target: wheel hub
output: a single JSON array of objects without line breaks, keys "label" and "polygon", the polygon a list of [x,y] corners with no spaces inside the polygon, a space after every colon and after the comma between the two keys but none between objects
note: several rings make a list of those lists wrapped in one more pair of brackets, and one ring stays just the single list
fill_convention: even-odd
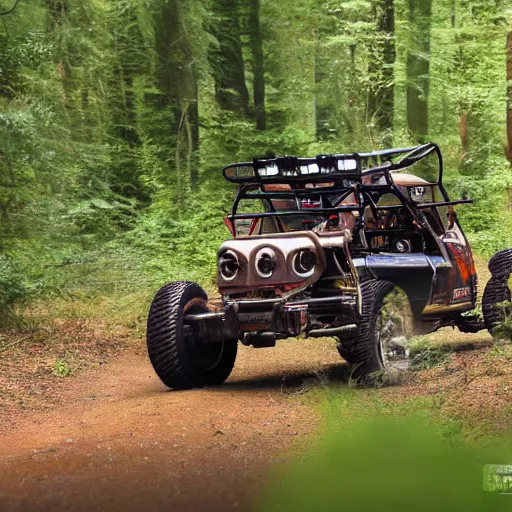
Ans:
[{"label": "wheel hub", "polygon": [[408,365],[409,352],[407,348],[407,335],[406,322],[396,306],[390,302],[385,303],[378,315],[376,329],[376,334],[378,349],[378,354],[383,368],[392,367],[399,369],[406,369]]},{"label": "wheel hub", "polygon": [[[194,326],[184,321],[182,328],[182,332],[185,339],[185,344],[189,356],[194,365],[203,370],[211,370],[217,366],[221,360],[224,352],[225,342],[213,343],[209,343],[202,339]],[[198,304],[195,300],[185,306],[184,311],[191,314],[195,314],[209,311],[205,303]]]}]

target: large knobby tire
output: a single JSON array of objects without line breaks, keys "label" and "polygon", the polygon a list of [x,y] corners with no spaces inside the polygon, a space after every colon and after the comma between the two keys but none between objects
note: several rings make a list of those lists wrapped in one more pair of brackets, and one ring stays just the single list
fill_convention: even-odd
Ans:
[{"label": "large knobby tire", "polygon": [[370,279],[361,283],[362,314],[359,318],[356,331],[340,341],[338,348],[341,357],[354,366],[352,377],[356,380],[364,380],[371,374],[385,369],[387,364],[383,351],[379,322],[379,318],[383,313],[386,299],[396,287],[390,281]]},{"label": "large knobby tire", "polygon": [[482,300],[482,308],[484,317],[485,325],[491,334],[496,326],[500,325],[505,319],[505,311],[495,305],[506,301],[511,302],[511,292],[508,283],[509,278],[512,271],[512,249],[508,249],[496,253],[490,260],[488,266],[491,273],[491,277],[485,288]]},{"label": "large knobby tire", "polygon": [[160,289],[155,296],[150,308],[147,325],[147,347],[150,360],[155,371],[164,384],[170,388],[181,390],[221,384],[227,379],[233,369],[237,352],[237,340],[227,340],[217,343],[208,343],[208,340],[200,340],[193,324],[185,322],[184,315],[195,314],[208,311],[207,304],[207,295],[198,284],[187,282],[170,282]]}]

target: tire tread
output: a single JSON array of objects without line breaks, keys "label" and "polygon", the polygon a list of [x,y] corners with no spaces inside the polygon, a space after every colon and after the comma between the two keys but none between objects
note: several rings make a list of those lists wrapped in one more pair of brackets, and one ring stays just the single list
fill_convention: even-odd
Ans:
[{"label": "tire tread", "polygon": [[358,365],[354,373],[358,377],[362,377],[372,372],[382,369],[377,354],[377,348],[374,333],[376,318],[383,304],[384,298],[394,289],[395,285],[389,281],[373,279],[368,279],[360,283],[362,303],[362,313],[359,318],[357,331],[351,337],[345,338],[343,344],[338,345],[338,351],[343,358],[351,364]]},{"label": "tire tread", "polygon": [[148,317],[146,338],[149,358],[155,371],[164,384],[170,388],[183,390],[200,387],[207,384],[220,384],[228,377],[234,365],[237,345],[235,340],[227,340],[225,344],[225,351],[218,366],[210,370],[202,370],[194,366],[187,356],[182,337],[181,317],[183,308],[188,301],[197,297],[207,300],[206,294],[200,286],[194,283],[185,281],[167,283],[156,294],[151,305]]}]

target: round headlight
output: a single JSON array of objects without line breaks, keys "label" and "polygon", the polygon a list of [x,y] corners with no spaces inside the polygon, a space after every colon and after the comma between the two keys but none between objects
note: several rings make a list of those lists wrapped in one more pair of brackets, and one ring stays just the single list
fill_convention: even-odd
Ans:
[{"label": "round headlight", "polygon": [[296,274],[302,277],[310,277],[314,273],[315,267],[317,260],[316,255],[313,251],[309,250],[302,250],[297,253],[294,257],[293,262],[293,268]]},{"label": "round headlight", "polygon": [[228,251],[220,256],[219,261],[219,271],[222,277],[226,281],[232,281],[236,276],[239,270],[240,266],[238,258],[234,252]]},{"label": "round headlight", "polygon": [[274,251],[271,249],[262,249],[257,253],[256,258],[256,270],[259,276],[265,279],[270,278],[273,274],[274,270],[276,266],[276,259]]}]

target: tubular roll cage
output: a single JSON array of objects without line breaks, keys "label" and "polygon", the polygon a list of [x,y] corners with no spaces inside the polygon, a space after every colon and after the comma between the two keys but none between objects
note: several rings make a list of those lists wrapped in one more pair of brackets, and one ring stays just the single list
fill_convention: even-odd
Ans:
[{"label": "tubular roll cage", "polygon": [[[313,158],[301,158],[289,156],[266,159],[256,159],[252,162],[244,162],[231,164],[223,168],[222,172],[225,179],[240,186],[234,201],[231,214],[226,218],[234,224],[237,220],[250,219],[274,218],[281,232],[285,231],[279,218],[296,215],[300,212],[307,214],[322,214],[326,217],[344,212],[359,212],[356,229],[365,229],[364,210],[369,205],[376,218],[379,210],[391,211],[406,208],[416,222],[424,224],[416,211],[433,207],[472,203],[471,199],[450,200],[442,182],[444,166],[440,148],[436,143],[428,143],[414,147],[384,150],[374,152],[332,155],[319,155]],[[405,169],[433,153],[437,154],[439,165],[437,182],[429,182],[429,186],[437,186],[443,197],[444,201],[416,204],[404,195],[392,179],[391,172]],[[258,213],[237,214],[238,207],[242,199],[261,199],[271,211]],[[266,191],[264,186],[268,184],[296,185],[302,183],[326,183],[335,183],[332,187],[299,188],[288,191]],[[374,191],[387,192],[395,195],[400,201],[400,205],[378,206],[370,195]],[[276,211],[271,199],[292,199],[296,201],[297,210]],[[353,193],[356,200],[356,204],[334,207],[325,205],[327,196],[337,196],[337,205]],[[316,164],[319,170],[318,174],[288,175],[282,173],[298,172],[299,167],[303,167]],[[307,199],[313,196],[320,201],[320,208],[301,208],[300,198]],[[386,184],[363,184],[361,179],[379,174],[385,177]],[[355,169],[340,171],[337,162],[346,162],[347,160],[356,161]],[[271,166],[278,168],[278,175],[262,175],[259,170]],[[253,175],[237,175],[238,169],[252,169]],[[233,234],[236,238],[236,228]],[[228,172],[235,171],[233,175]]]}]

